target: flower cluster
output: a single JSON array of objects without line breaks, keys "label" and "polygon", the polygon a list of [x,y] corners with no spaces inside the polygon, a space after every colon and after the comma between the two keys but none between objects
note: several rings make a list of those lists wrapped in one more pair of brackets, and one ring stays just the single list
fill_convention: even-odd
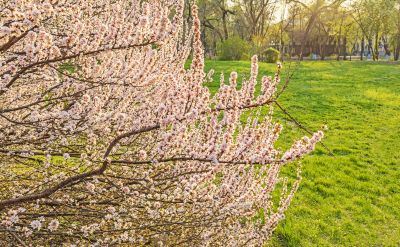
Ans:
[{"label": "flower cluster", "polygon": [[[272,107],[282,65],[278,65],[277,72],[273,77],[262,77],[259,93],[257,89],[259,69],[256,55],[252,58],[250,77],[238,86],[238,73],[232,72],[227,82],[221,75],[221,86],[215,94],[211,94],[204,83],[211,81],[213,70],[207,75],[204,71],[204,60],[197,6],[192,7],[193,24],[191,29],[184,21],[184,0],[63,0],[55,1],[15,0],[5,2],[0,18],[0,163],[0,232],[8,232],[4,238],[0,236],[0,245],[30,243],[37,245],[87,245],[101,246],[125,244],[132,246],[150,245],[249,246],[260,246],[270,237],[297,189],[300,177],[288,188],[289,182],[279,176],[280,169],[286,163],[297,160],[314,149],[315,145],[323,136],[322,131],[296,142],[289,151],[283,152],[273,147],[283,127],[272,121]],[[284,184],[278,205],[273,204],[273,193],[279,183]],[[183,66],[192,52],[193,58],[189,70]],[[265,117],[261,109],[270,111]]]}]

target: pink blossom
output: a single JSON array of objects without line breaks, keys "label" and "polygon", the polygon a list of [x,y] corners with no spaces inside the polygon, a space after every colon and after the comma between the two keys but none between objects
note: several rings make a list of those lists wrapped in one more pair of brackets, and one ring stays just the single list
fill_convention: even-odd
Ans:
[{"label": "pink blossom", "polygon": [[39,230],[41,229],[42,225],[40,221],[39,220],[35,220],[31,222],[30,225],[32,228],[32,229],[40,231]]},{"label": "pink blossom", "polygon": [[[3,47],[0,70],[0,101],[2,116],[0,120],[0,145],[4,151],[0,153],[0,184],[5,186],[0,205],[8,211],[0,215],[2,227],[22,233],[18,235],[24,242],[47,246],[52,243],[104,246],[124,245],[141,246],[152,244],[175,245],[190,244],[203,246],[262,246],[270,237],[291,201],[301,179],[300,168],[294,181],[287,181],[280,176],[282,166],[298,159],[311,152],[323,137],[323,132],[318,132],[295,142],[289,150],[278,150],[275,144],[283,128],[273,120],[273,105],[280,80],[281,63],[277,65],[276,73],[258,80],[259,70],[257,55],[251,58],[250,78],[239,81],[238,73],[232,72],[228,80],[221,74],[219,88],[213,93],[203,84],[212,80],[213,69],[206,75],[198,6],[192,6],[193,25],[186,24],[184,0],[147,1],[73,0],[68,1],[5,1],[0,20],[3,25],[0,30],[0,47]],[[254,218],[262,208],[266,212],[263,222]],[[273,195],[279,195],[279,205],[273,205]],[[190,55],[192,59],[190,68],[184,69]],[[49,238],[42,236],[45,231],[52,232]],[[281,194],[276,193],[276,188],[283,188]]]},{"label": "pink blossom", "polygon": [[59,221],[56,219],[54,219],[49,223],[48,228],[51,232],[52,232],[58,229],[59,225]]}]

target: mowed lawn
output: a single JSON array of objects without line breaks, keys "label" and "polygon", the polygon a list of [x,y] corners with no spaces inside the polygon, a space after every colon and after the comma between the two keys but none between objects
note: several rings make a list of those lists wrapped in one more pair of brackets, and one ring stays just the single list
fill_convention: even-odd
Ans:
[{"label": "mowed lawn", "polygon": [[[310,129],[315,131],[325,124],[329,127],[324,141],[334,154],[333,158],[320,144],[315,152],[303,160],[303,179],[299,190],[286,214],[286,219],[282,221],[274,234],[271,246],[400,246],[400,64],[364,62],[333,62],[304,62],[300,64],[291,63],[291,68],[295,73],[288,88],[279,101],[295,118]],[[224,71],[226,80],[231,71],[238,71],[239,78],[248,77],[250,69],[250,62],[207,61],[207,70],[212,68],[216,71],[213,83],[206,83],[213,92],[219,87],[219,74]],[[294,140],[304,135],[303,131],[294,124],[276,108],[275,119],[284,125],[284,130],[278,144],[282,148],[289,147]],[[260,63],[260,74],[274,75],[275,65]],[[284,74],[290,66],[286,62]]]}]

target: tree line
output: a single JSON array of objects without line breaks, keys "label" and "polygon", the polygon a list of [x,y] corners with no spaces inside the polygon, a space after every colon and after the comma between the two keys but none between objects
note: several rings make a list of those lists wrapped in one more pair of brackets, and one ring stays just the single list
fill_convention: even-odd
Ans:
[{"label": "tree line", "polygon": [[[310,1],[298,0],[199,0],[199,9],[202,26],[202,40],[208,56],[220,56],[224,45],[235,43],[231,50],[239,52],[241,56],[248,56],[252,54],[261,55],[269,47],[273,47],[281,52],[281,59],[297,57],[302,60],[307,57],[324,60],[328,58],[341,59],[351,59],[355,56],[361,60],[366,59],[378,60],[384,58],[398,60],[400,52],[400,0],[356,0],[352,1],[340,0],[316,0]],[[190,18],[190,9],[187,16]],[[190,5],[190,0],[186,3]]]}]

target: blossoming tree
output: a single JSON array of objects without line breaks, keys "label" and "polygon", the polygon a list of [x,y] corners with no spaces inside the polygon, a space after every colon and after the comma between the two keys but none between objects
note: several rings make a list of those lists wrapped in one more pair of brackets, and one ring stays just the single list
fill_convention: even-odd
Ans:
[{"label": "blossoming tree", "polygon": [[[322,137],[322,131],[296,142],[287,152],[280,152],[273,147],[283,127],[272,122],[271,114],[262,119],[258,114],[249,114],[247,121],[240,121],[245,111],[271,107],[279,78],[280,64],[274,77],[262,77],[260,93],[255,94],[258,72],[257,57],[252,57],[251,76],[238,87],[236,73],[232,73],[227,83],[221,77],[221,86],[213,97],[203,83],[206,79],[197,8],[193,6],[193,23],[191,29],[183,20],[183,0],[0,0],[0,245],[24,245],[33,243],[55,245],[79,244],[110,245],[126,244],[131,246],[150,245],[252,246],[260,245],[268,239],[288,206],[298,186],[299,179],[289,188],[279,174],[282,166],[312,151],[315,145]],[[284,184],[277,206],[272,203],[272,193],[279,182]],[[190,53],[194,54],[190,68],[185,70],[184,65]]]}]

